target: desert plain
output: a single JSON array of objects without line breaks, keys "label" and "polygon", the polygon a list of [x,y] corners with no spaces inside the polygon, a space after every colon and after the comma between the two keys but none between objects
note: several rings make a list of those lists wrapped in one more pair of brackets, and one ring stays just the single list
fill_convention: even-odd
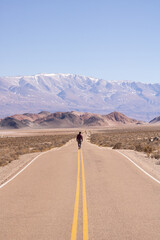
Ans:
[{"label": "desert plain", "polygon": [[42,152],[65,145],[69,141],[75,141],[77,133],[81,131],[84,137],[91,143],[103,148],[115,149],[124,154],[130,158],[141,167],[155,177],[160,180],[160,124],[148,125],[150,124],[145,124],[141,125],[131,125],[107,127],[93,127],[89,129],[86,127],[81,129],[77,128],[71,128],[39,129],[22,129],[0,130],[0,184],[4,183],[7,180],[34,158]]}]

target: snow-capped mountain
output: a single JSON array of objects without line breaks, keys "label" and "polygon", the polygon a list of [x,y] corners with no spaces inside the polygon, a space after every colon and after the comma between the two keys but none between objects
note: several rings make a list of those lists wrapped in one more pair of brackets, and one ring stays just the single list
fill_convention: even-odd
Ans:
[{"label": "snow-capped mountain", "polygon": [[70,74],[40,74],[33,76],[7,77],[0,77],[0,117],[5,117],[16,113],[33,112],[39,112],[43,110],[52,112],[61,111],[79,111],[106,114],[114,111],[118,111],[123,113],[130,117],[142,120],[150,120],[156,116],[160,115],[160,84],[145,84],[140,82],[120,81],[109,81],[76,75]]}]

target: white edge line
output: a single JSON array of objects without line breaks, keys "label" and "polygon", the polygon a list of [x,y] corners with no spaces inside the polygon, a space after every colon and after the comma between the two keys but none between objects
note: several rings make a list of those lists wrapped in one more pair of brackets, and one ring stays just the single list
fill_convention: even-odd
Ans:
[{"label": "white edge line", "polygon": [[116,150],[118,153],[122,155],[126,158],[131,162],[144,173],[148,176],[153,180],[160,184],[160,181],[152,176],[148,173],[142,168],[138,165],[132,160],[127,156],[119,151],[117,150]]},{"label": "white edge line", "polygon": [[33,159],[26,165],[25,166],[24,168],[23,168],[11,178],[2,184],[0,186],[0,190],[2,188],[14,179],[21,173],[30,165],[39,157],[42,156],[42,155],[54,150],[55,151],[56,150],[60,150],[61,148],[66,146],[68,142],[66,144],[61,147],[57,148],[53,148],[47,151],[41,153]]},{"label": "white edge line", "polygon": [[7,181],[1,185],[0,186],[0,190],[2,188],[15,178],[22,172],[30,165],[39,157],[44,154],[50,151],[52,150],[47,151],[42,153],[41,153],[33,159],[26,165],[25,166],[24,168],[23,168],[11,178]]},{"label": "white edge line", "polygon": [[[138,168],[144,173],[148,176],[153,180],[160,184],[160,181],[159,180],[155,178],[151,175],[148,173],[142,168],[127,156],[119,151],[117,150],[116,150],[118,153],[122,155],[126,158]],[[95,144],[95,146],[99,148],[100,149],[105,149],[105,147],[101,147]]]}]

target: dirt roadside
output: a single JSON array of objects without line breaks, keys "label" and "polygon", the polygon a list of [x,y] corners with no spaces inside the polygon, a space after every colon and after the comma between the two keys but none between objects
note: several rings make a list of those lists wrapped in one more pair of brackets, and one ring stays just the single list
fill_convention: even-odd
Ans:
[{"label": "dirt roadside", "polygon": [[31,161],[37,156],[41,153],[39,152],[35,152],[37,153],[33,153],[22,155],[20,156],[18,160],[15,160],[4,166],[0,167],[0,185],[1,185],[9,179],[11,178],[17,173],[26,165]]},{"label": "dirt roadside", "polygon": [[156,179],[160,181],[160,161],[155,159],[156,158],[147,157],[147,155],[145,153],[141,152],[137,152],[133,150],[121,150],[123,149],[119,150],[118,151],[124,154],[137,164],[148,173],[152,176],[156,178]]}]

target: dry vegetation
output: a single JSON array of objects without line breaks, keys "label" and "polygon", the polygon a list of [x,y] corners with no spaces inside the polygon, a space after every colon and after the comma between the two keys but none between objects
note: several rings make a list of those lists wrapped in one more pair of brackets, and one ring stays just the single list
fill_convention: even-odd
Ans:
[{"label": "dry vegetation", "polygon": [[[95,133],[91,135],[90,139],[91,143],[106,147],[111,147],[114,149],[129,149],[141,152],[145,152],[148,156],[156,158],[157,160],[160,159],[160,128],[155,129],[143,128],[136,128],[134,129],[118,129],[110,130],[103,132]],[[159,161],[157,161],[157,164],[159,164]]]},{"label": "dry vegetation", "polygon": [[19,137],[4,137],[0,138],[0,166],[3,166],[14,160],[18,159],[20,155],[22,155],[28,153],[40,152],[48,150],[54,147],[60,147],[73,138],[75,138],[75,134],[69,134],[65,135],[47,135],[39,136]]}]

